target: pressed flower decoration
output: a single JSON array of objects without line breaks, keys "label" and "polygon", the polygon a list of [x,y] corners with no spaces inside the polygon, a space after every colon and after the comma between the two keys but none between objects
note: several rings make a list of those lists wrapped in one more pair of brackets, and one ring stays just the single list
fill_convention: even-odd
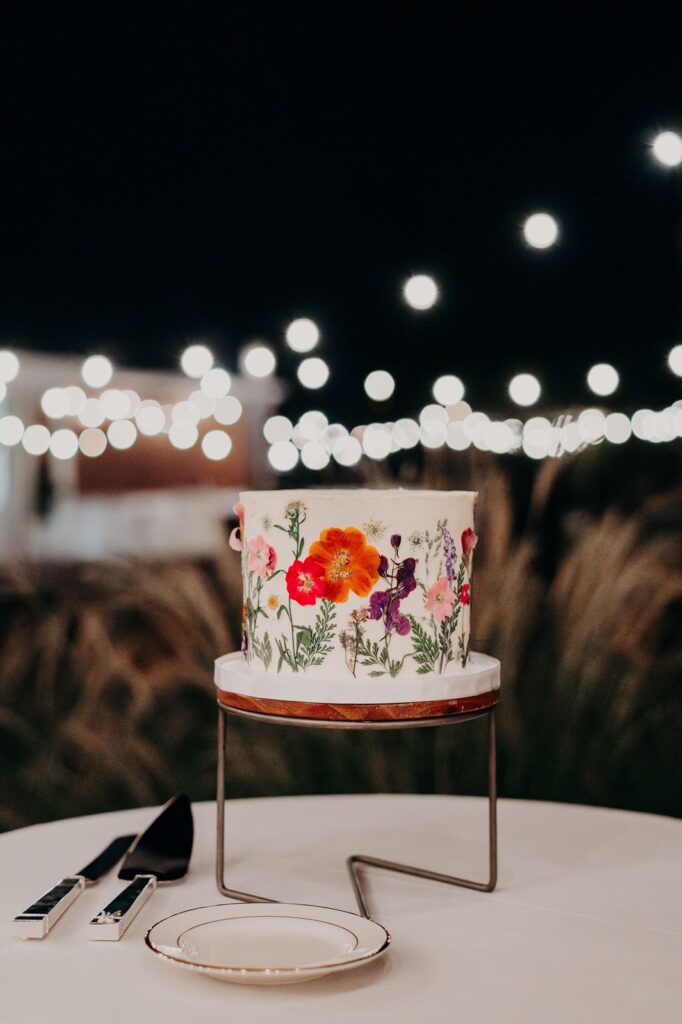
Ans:
[{"label": "pressed flower decoration", "polygon": [[[471,642],[460,626],[462,609],[471,603],[471,556],[478,539],[472,527],[461,532],[459,554],[446,520],[438,520],[435,529],[420,528],[410,534],[405,545],[400,534],[392,533],[382,553],[369,540],[379,542],[388,531],[383,522],[369,518],[362,528],[328,526],[307,546],[304,529],[308,511],[304,501],[297,500],[287,503],[281,523],[266,515],[261,520],[264,531],[277,530],[284,534],[291,547],[288,559],[261,533],[246,540],[242,505],[234,506],[240,524],[230,535],[230,545],[241,553],[245,583],[243,638],[242,648],[248,660],[258,659],[268,670],[277,654],[276,671],[285,667],[296,673],[322,665],[338,644],[343,651],[347,669],[355,677],[361,665],[372,677],[395,677],[404,672],[443,673],[455,659],[466,666]],[[335,638],[337,608],[354,597],[354,606]],[[280,575],[284,576],[284,595],[281,579],[275,591],[270,583]],[[274,621],[281,623],[277,630],[268,625]]]}]

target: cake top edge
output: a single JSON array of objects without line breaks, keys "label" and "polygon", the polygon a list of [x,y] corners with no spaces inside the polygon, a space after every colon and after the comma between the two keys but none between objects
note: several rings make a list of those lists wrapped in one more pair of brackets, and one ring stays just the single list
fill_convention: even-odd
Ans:
[{"label": "cake top edge", "polygon": [[393,488],[389,489],[373,488],[366,488],[341,487],[337,488],[303,488],[268,490],[247,490],[238,492],[240,499],[256,496],[271,496],[277,499],[289,499],[304,493],[312,493],[317,497],[327,497],[337,499],[340,493],[352,495],[367,494],[379,498],[393,498],[397,496],[454,497],[461,496],[478,497],[478,491],[407,488]]}]

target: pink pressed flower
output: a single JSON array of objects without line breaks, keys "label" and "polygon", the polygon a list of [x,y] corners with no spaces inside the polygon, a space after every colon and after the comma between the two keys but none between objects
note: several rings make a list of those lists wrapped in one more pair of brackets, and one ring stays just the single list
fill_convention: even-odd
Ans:
[{"label": "pink pressed flower", "polygon": [[452,616],[455,595],[446,576],[442,576],[427,590],[425,598],[425,608],[433,613],[437,622],[441,622],[444,618],[448,618]]},{"label": "pink pressed flower", "polygon": [[274,570],[276,566],[276,554],[275,549],[270,546],[262,535],[258,535],[257,537],[249,541],[247,545],[247,564],[249,571],[253,571],[264,581]]},{"label": "pink pressed flower", "polygon": [[242,541],[244,529],[244,509],[242,503],[237,503],[233,509],[234,513],[238,516],[239,522],[239,526],[234,528],[230,533],[229,542],[229,546],[234,550],[239,552],[242,551]]},{"label": "pink pressed flower", "polygon": [[473,550],[475,548],[478,538],[475,532],[472,528],[467,528],[462,532],[461,541],[462,553],[465,559],[466,559]]}]

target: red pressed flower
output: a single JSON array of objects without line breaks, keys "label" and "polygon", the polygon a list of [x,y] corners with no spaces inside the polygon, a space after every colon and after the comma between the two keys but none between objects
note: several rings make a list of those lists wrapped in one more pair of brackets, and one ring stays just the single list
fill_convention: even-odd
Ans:
[{"label": "red pressed flower", "polygon": [[465,559],[466,559],[473,550],[476,545],[478,538],[475,532],[472,528],[467,528],[462,532],[461,541],[462,553]]},{"label": "red pressed flower", "polygon": [[293,600],[302,605],[314,605],[318,597],[324,597],[326,592],[326,582],[324,576],[324,570],[309,556],[303,561],[295,560],[286,572],[285,578],[288,593]]},{"label": "red pressed flower", "polygon": [[467,583],[463,583],[460,589],[460,603],[463,605],[470,605],[470,585]]}]

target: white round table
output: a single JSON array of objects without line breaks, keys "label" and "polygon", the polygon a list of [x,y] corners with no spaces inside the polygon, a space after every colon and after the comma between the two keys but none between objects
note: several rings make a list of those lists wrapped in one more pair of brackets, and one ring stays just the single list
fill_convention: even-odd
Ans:
[{"label": "white round table", "polygon": [[[85,925],[120,886],[114,874],[84,893],[43,942],[13,939],[10,919],[60,877],[78,868],[116,835],[145,827],[154,812],[141,809],[39,825],[0,836],[1,911],[0,916],[0,1020],[13,1024],[100,1024],[149,1021],[155,1024],[343,1022],[521,1024],[575,1022],[670,1024],[680,1020],[682,1001],[682,823],[667,818],[583,807],[504,800],[499,803],[500,883],[490,895],[375,871],[368,874],[371,914],[389,929],[394,942],[386,957],[361,969],[307,984],[269,988],[235,986],[184,972],[154,958],[141,941],[152,922],[181,909],[222,902],[214,883],[215,805],[195,804],[196,844],[190,875],[183,884],[158,890],[118,944],[88,941]],[[346,854],[363,852],[478,878],[486,866],[486,802],[480,799],[426,796],[346,796],[231,801],[228,816],[228,878],[235,887],[290,902],[315,903],[356,911],[344,863]]]}]

